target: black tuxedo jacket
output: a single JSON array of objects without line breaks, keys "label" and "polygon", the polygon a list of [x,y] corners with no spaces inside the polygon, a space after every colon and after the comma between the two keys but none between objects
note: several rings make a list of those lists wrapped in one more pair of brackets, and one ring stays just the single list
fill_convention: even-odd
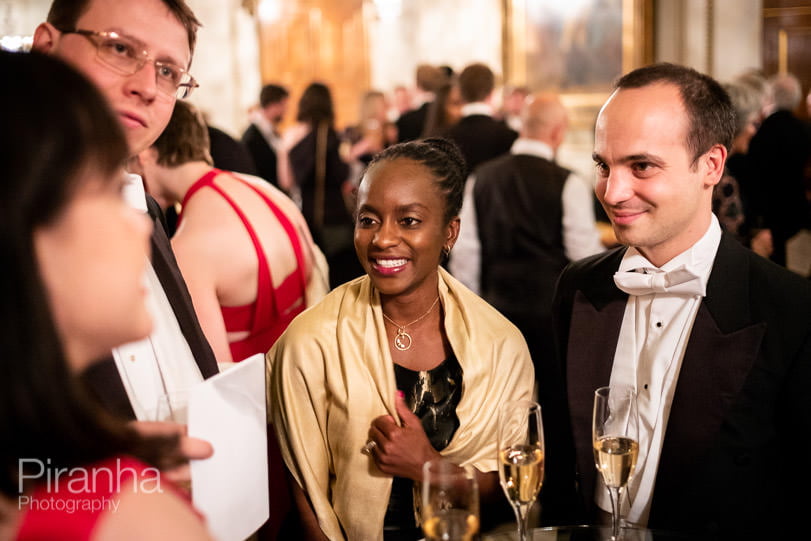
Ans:
[{"label": "black tuxedo jacket", "polygon": [[404,142],[419,139],[424,129],[431,102],[427,102],[417,109],[411,110],[404,113],[397,119],[396,124],[398,135],[398,142]]},{"label": "black tuxedo jacket", "polygon": [[486,115],[475,114],[464,117],[449,129],[447,136],[458,145],[467,163],[466,175],[472,173],[478,165],[484,162],[497,157],[509,151],[518,134],[504,123]]},{"label": "black tuxedo jacket", "polygon": [[278,183],[277,156],[275,151],[268,143],[264,136],[254,124],[251,124],[243,134],[241,141],[247,148],[252,158],[259,176],[278,187]]},{"label": "black tuxedo jacket", "polygon": [[[219,372],[214,354],[198,322],[189,293],[179,269],[164,229],[162,214],[158,205],[151,197],[147,196],[148,209],[154,223],[151,239],[151,264],[166,294],[183,334],[186,339],[203,377],[207,378]],[[83,377],[90,390],[101,402],[103,406],[114,414],[130,419],[135,417],[123,384],[113,358],[110,356],[100,362],[93,365],[84,372]]]},{"label": "black tuxedo jacket", "polygon": [[[731,237],[724,235],[688,342],[670,412],[653,495],[649,527],[679,531],[725,539],[792,539],[808,507],[811,470],[807,466],[811,431],[811,284],[747,250]],[[560,363],[547,367],[540,380],[547,437],[547,464],[552,492],[560,490],[564,502],[575,471],[583,520],[594,520],[594,491],[597,472],[593,463],[591,424],[594,389],[608,384],[627,297],[612,282],[624,252],[623,247],[570,264],[560,277],[555,300]]]}]

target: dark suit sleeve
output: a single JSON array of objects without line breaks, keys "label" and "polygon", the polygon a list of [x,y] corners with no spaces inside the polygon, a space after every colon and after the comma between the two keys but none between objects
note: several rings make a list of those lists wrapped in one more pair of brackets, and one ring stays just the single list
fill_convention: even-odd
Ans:
[{"label": "dark suit sleeve", "polygon": [[275,151],[268,143],[256,126],[252,124],[245,132],[242,137],[241,143],[246,150],[255,166],[256,174],[272,184],[278,187],[277,157]]},{"label": "dark suit sleeve", "polygon": [[569,413],[566,400],[565,355],[574,289],[570,264],[561,274],[556,287],[553,303],[553,318],[556,332],[555,357],[539,360],[537,368],[538,400],[542,407],[545,438],[545,478],[541,496],[542,524],[546,526],[553,525],[580,524],[586,521],[586,514],[578,494],[577,467]]}]

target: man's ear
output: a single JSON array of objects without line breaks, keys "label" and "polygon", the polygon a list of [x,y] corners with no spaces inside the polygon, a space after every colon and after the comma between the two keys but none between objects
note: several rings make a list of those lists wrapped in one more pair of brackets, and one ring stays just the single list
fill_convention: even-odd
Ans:
[{"label": "man's ear", "polygon": [[561,121],[554,126],[552,134],[552,139],[554,143],[554,150],[556,151],[563,144],[568,126],[565,122]]},{"label": "man's ear", "polygon": [[716,144],[700,158],[704,169],[705,183],[708,186],[715,186],[723,176],[725,164],[728,152],[725,146],[720,144]]},{"label": "man's ear", "polygon": [[38,52],[48,54],[52,53],[56,48],[61,37],[62,33],[51,24],[47,22],[42,22],[35,30],[33,40],[32,49]]}]

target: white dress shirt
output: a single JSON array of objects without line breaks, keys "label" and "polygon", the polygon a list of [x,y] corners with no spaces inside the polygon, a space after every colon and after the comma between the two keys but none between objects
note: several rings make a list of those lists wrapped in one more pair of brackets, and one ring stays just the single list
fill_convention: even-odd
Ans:
[{"label": "white dress shirt", "polygon": [[492,117],[495,111],[491,105],[485,102],[472,102],[463,105],[460,110],[461,117],[465,117],[473,115],[483,115]]},{"label": "white dress shirt", "polygon": [[[610,380],[611,384],[624,384],[634,386],[637,391],[639,419],[639,454],[635,473],[627,488],[627,497],[622,498],[626,520],[643,526],[647,524],[651,500],[666,427],[681,365],[695,318],[704,294],[652,293],[644,295],[628,297],[617,345]],[[632,247],[628,249],[618,270],[652,273],[667,272],[684,265],[700,278],[704,292],[721,238],[721,229],[714,214],[710,226],[701,239],[689,249],[658,268],[648,261],[639,251]],[[607,489],[599,476],[594,499],[603,510],[610,512],[611,506]]]},{"label": "white dress shirt", "polygon": [[259,113],[252,118],[252,122],[260,132],[270,147],[277,153],[284,148],[282,138],[275,130],[275,127],[271,121],[263,114]]},{"label": "white dress shirt", "polygon": [[[561,197],[562,201],[562,230],[564,251],[567,258],[572,261],[603,251],[605,247],[600,240],[600,234],[596,227],[591,186],[572,172],[565,182]],[[460,232],[449,262],[449,271],[458,279],[477,294],[481,293],[480,276],[481,251],[473,191],[475,184],[475,175],[471,175],[466,182],[463,204],[460,214]],[[514,155],[528,155],[554,161],[554,152],[552,148],[540,141],[519,137],[512,145],[510,153]]]},{"label": "white dress shirt", "polygon": [[[148,338],[113,348],[113,357],[137,420],[150,420],[160,395],[167,392],[184,391],[203,380],[201,373],[165,293],[151,264],[147,268],[144,278],[144,283],[147,290],[147,307],[153,319],[153,331]],[[127,202],[136,209],[146,212],[146,202],[141,176],[130,174],[124,189],[124,196]]]}]

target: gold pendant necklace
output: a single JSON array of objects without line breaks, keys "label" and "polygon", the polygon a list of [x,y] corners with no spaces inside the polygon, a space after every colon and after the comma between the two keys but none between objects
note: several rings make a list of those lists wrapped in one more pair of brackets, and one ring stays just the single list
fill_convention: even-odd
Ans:
[{"label": "gold pendant necklace", "polygon": [[381,310],[384,318],[396,327],[396,334],[393,341],[395,348],[401,351],[406,351],[411,348],[413,341],[412,337],[406,330],[406,328],[417,323],[429,315],[433,309],[437,304],[439,300],[439,295],[437,297],[430,307],[425,313],[415,320],[405,325],[401,325],[397,323],[390,318]]}]

